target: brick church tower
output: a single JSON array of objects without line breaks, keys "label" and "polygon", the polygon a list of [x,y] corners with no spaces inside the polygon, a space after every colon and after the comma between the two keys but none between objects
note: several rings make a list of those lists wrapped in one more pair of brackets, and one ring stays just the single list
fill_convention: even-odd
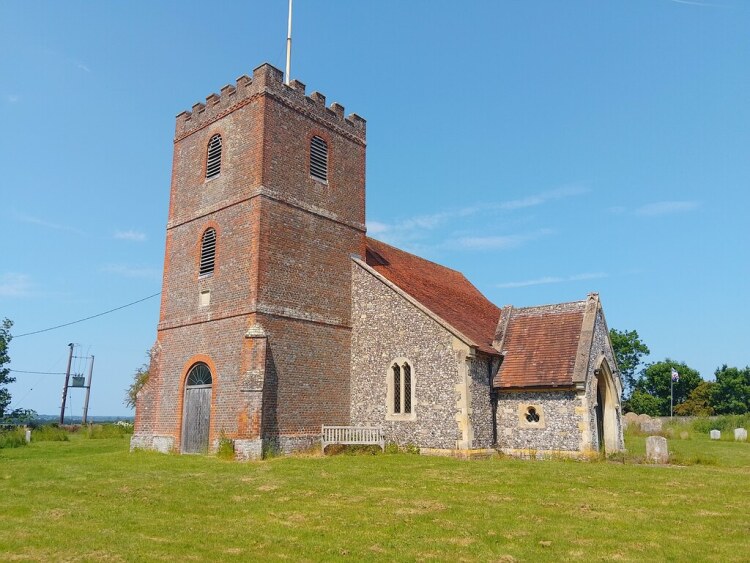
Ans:
[{"label": "brick church tower", "polygon": [[279,70],[265,63],[236,82],[177,116],[160,319],[148,383],[138,396],[133,447],[188,452],[213,449],[222,435],[233,440],[239,457],[258,457],[264,447],[288,450],[303,447],[319,437],[321,424],[349,424],[350,413],[351,287],[351,255],[365,256],[365,121],[355,114],[344,117],[344,108],[335,102],[326,108],[324,96],[315,92],[306,97],[304,84],[296,80],[285,86]]}]

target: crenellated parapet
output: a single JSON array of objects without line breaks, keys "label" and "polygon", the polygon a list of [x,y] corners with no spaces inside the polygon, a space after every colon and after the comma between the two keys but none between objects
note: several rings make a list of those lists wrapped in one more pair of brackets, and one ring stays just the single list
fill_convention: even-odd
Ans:
[{"label": "crenellated parapet", "polygon": [[244,75],[237,79],[235,85],[226,85],[220,89],[220,94],[212,93],[206,99],[205,103],[199,102],[193,105],[191,111],[184,111],[177,115],[176,121],[175,140],[179,140],[208,125],[249,103],[258,96],[267,95],[309,117],[326,125],[351,138],[364,144],[366,137],[366,120],[353,112],[345,117],[344,105],[334,102],[326,107],[326,97],[318,92],[313,92],[309,95],[305,95],[305,84],[297,80],[292,80],[289,85],[284,84],[282,71],[265,62],[254,70],[252,78]]}]

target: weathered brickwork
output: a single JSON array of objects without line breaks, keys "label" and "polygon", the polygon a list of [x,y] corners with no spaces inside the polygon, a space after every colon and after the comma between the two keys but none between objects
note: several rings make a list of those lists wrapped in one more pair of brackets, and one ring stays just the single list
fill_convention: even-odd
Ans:
[{"label": "weathered brickwork", "polygon": [[[575,391],[551,391],[527,392],[500,392],[497,417],[498,427],[498,447],[505,450],[572,451],[580,451],[581,433],[579,426],[583,416],[575,411],[579,403]],[[536,406],[543,420],[535,426],[524,422],[521,417],[527,406]]]},{"label": "weathered brickwork", "polygon": [[[304,85],[297,81],[285,86],[279,70],[263,64],[250,77],[244,77],[177,118],[160,321],[157,338],[161,349],[156,373],[138,401],[134,447],[181,449],[184,385],[188,369],[199,360],[210,366],[213,376],[209,445],[215,447],[221,435],[234,440],[238,458],[257,457],[265,444],[285,450],[306,446],[320,435],[320,425],[349,423],[349,375],[351,321],[350,256],[364,253],[365,187],[365,121],[354,114],[344,118],[344,107],[335,103],[327,108],[322,94],[305,95]],[[328,182],[320,182],[309,175],[309,142],[316,135],[328,143]],[[208,227],[216,229],[215,270],[209,275],[199,276],[201,237]],[[206,180],[207,142],[217,133],[222,139],[220,175]]]},{"label": "weathered brickwork", "polygon": [[[458,355],[453,345],[454,336],[431,318],[367,271],[360,264],[352,263],[353,320],[351,368],[351,420],[354,425],[383,426],[387,440],[403,445],[414,444],[423,448],[454,449],[462,437],[456,418],[457,386],[459,382]],[[390,365],[395,358],[406,358],[412,366],[415,420],[387,421],[387,378]]]},{"label": "weathered brickwork", "polygon": [[[605,382],[607,411],[604,433],[607,449],[623,447],[619,403],[620,385],[597,293],[580,302],[520,309],[506,308],[505,322],[498,325],[500,311],[459,273],[365,237],[365,120],[334,103],[327,107],[322,93],[305,94],[305,85],[296,80],[284,85],[280,70],[264,64],[177,117],[160,317],[149,382],[139,394],[131,447],[181,452],[186,433],[192,437],[185,450],[215,449],[223,437],[233,440],[237,459],[253,459],[268,451],[290,452],[319,444],[322,424],[383,426],[388,440],[431,450],[475,450],[496,447],[513,452],[520,450],[586,452],[598,449],[596,408],[597,382]],[[208,387],[187,390],[195,416],[190,434],[183,427],[187,374],[198,361],[207,364],[212,374],[208,442],[202,432]],[[390,369],[396,359],[402,367],[409,364],[413,393],[412,412],[393,412],[395,385]],[[311,138],[320,137],[327,146],[327,182],[312,177],[310,167]],[[199,276],[202,236],[209,227],[216,231],[214,271]],[[221,135],[220,172],[206,180],[208,142]],[[528,405],[538,409],[539,419],[528,421],[523,416]],[[500,373],[500,353],[506,355]]]}]

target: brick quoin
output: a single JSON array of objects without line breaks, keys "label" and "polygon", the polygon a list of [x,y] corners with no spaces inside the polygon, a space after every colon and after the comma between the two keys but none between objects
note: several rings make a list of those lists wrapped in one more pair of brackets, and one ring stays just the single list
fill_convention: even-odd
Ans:
[{"label": "brick quoin", "polygon": [[[290,449],[303,446],[320,433],[320,424],[348,424],[350,417],[351,305],[351,255],[364,257],[366,121],[354,114],[346,117],[340,104],[325,105],[325,97],[315,92],[307,97],[303,83],[283,84],[281,71],[265,63],[254,70],[252,78],[245,76],[177,117],[165,254],[162,301],[150,381],[138,397],[134,446],[181,451],[185,377],[198,357],[211,366],[213,378],[209,449],[215,448],[220,437]],[[328,143],[328,183],[310,177],[309,143],[316,134]],[[216,267],[212,275],[198,277],[201,236],[209,226],[217,229]],[[208,141],[215,133],[222,136],[221,173],[210,180],[205,178]],[[201,307],[199,296],[210,291],[210,304]]]}]

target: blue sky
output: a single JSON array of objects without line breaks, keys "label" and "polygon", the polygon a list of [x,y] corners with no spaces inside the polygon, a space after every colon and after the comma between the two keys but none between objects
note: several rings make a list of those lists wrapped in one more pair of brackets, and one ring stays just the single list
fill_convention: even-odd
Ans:
[{"label": "blue sky", "polygon": [[[582,299],[591,291],[600,292],[610,328],[636,329],[651,349],[654,362],[668,356],[687,363],[709,379],[719,364],[750,365],[749,326],[750,230],[745,214],[750,204],[750,56],[747,39],[750,5],[747,0],[495,1],[490,2],[398,1],[361,2],[296,0],[292,76],[368,120],[367,212],[370,235],[461,271],[496,304],[521,306]],[[152,295],[160,290],[175,115],[265,61],[283,69],[287,0],[212,4],[184,2],[5,2],[0,3],[0,217],[5,235],[0,273],[0,317],[12,318],[18,335],[86,317]],[[62,329],[14,339],[9,350],[14,370],[64,372],[69,341],[81,344],[76,354],[96,356],[90,414],[127,414],[122,394],[155,338],[159,301],[156,297],[114,313]],[[16,373],[13,406],[58,413],[63,376]],[[71,394],[72,414],[80,414],[83,392]]]}]

